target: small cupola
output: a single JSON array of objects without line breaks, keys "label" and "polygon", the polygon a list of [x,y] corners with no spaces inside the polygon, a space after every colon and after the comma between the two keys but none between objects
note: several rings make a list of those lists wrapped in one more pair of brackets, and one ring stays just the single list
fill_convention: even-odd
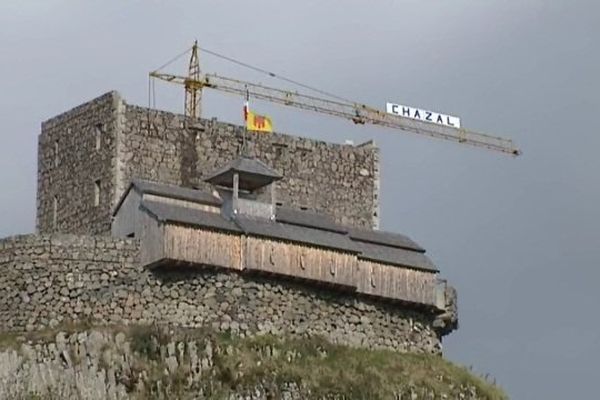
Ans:
[{"label": "small cupola", "polygon": [[216,187],[223,201],[222,213],[226,216],[233,219],[237,215],[242,215],[260,218],[274,219],[275,215],[276,192],[275,185],[276,181],[281,180],[283,176],[258,159],[241,156],[208,176],[203,180]]}]

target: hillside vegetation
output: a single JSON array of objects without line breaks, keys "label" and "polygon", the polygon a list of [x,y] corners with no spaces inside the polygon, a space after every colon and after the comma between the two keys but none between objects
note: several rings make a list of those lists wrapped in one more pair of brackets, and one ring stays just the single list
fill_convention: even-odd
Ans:
[{"label": "hillside vegetation", "polygon": [[0,341],[0,399],[186,399],[404,399],[507,399],[499,388],[473,375],[467,370],[436,356],[365,350],[331,344],[319,338],[298,339],[263,336],[251,338],[232,337],[205,330],[170,329],[144,326],[91,328],[79,326],[65,327],[58,331],[45,331],[25,336],[5,335]]}]

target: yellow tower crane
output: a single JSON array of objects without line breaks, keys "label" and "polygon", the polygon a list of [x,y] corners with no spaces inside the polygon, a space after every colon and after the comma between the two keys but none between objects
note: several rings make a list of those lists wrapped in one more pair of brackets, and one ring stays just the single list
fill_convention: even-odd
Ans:
[{"label": "yellow tower crane", "polygon": [[164,73],[160,71],[164,66],[150,73],[150,77],[182,85],[185,89],[185,115],[192,118],[200,118],[202,90],[208,88],[245,97],[251,97],[273,103],[348,119],[357,124],[368,124],[415,133],[421,135],[437,138],[500,152],[516,156],[521,153],[512,140],[481,133],[465,129],[442,125],[388,113],[370,106],[346,100],[323,91],[299,83],[286,78],[279,77],[273,73],[259,69],[207,50],[202,50],[209,53],[268,74],[328,96],[335,97],[335,100],[325,98],[267,86],[259,84],[213,74],[201,74],[198,52],[200,48],[196,41],[191,48],[176,58],[191,53],[187,76],[182,76]]},{"label": "yellow tower crane", "polygon": [[203,86],[201,80],[200,67],[198,55],[198,46],[196,41],[192,48],[188,71],[188,76],[184,83],[185,91],[185,115],[191,116],[194,118],[200,118],[200,112],[202,88]]}]

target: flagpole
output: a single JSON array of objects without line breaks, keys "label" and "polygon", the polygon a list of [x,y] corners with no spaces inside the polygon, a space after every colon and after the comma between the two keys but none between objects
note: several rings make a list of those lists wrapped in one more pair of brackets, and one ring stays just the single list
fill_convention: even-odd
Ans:
[{"label": "flagpole", "polygon": [[243,135],[242,152],[241,156],[248,156],[247,151],[247,144],[248,122],[247,122],[249,111],[249,92],[247,88],[246,89],[246,101],[244,109],[244,126]]}]

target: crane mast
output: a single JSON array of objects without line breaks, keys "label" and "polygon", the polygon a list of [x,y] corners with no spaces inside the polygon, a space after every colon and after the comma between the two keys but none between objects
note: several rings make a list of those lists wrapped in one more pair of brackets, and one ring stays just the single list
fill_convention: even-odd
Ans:
[{"label": "crane mast", "polygon": [[199,62],[197,40],[192,48],[188,71],[188,77],[183,84],[185,89],[185,115],[195,118],[200,118],[202,86],[200,85],[201,79],[200,67]]},{"label": "crane mast", "polygon": [[196,42],[192,48],[189,69],[189,73],[187,77],[155,71],[150,73],[150,77],[184,86],[186,95],[185,108],[185,115],[194,118],[200,118],[200,105],[202,89],[206,88],[244,97],[248,96],[276,104],[338,117],[350,120],[357,124],[367,124],[410,132],[417,134],[483,148],[516,156],[520,154],[520,150],[513,144],[512,140],[494,136],[461,128],[450,127],[390,114],[370,106],[349,101],[333,100],[315,96],[222,76],[217,74],[201,74],[198,59],[198,47]]}]

